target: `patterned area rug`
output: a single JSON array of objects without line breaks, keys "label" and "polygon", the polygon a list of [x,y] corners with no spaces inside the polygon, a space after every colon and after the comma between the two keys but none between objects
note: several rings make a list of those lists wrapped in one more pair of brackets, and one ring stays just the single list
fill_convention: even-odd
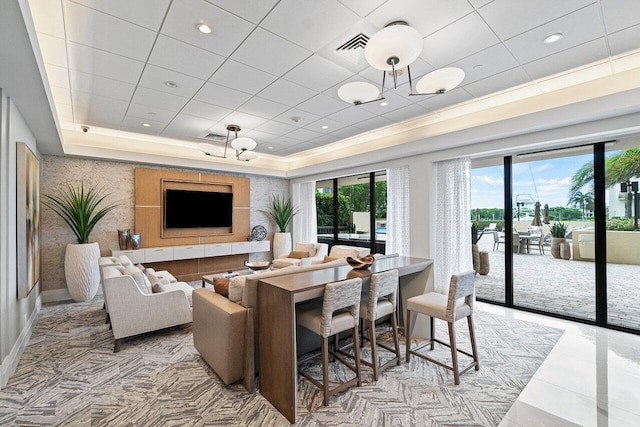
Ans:
[{"label": "patterned area rug", "polygon": [[[248,395],[240,385],[225,387],[199,356],[193,345],[190,326],[174,328],[124,341],[120,353],[113,354],[113,337],[105,324],[102,300],[96,299],[90,303],[71,303],[45,306],[16,372],[5,389],[0,390],[0,425],[122,426],[290,425],[259,393]],[[322,393],[303,378],[299,380],[299,416],[297,425],[435,426],[454,425],[494,426],[498,424],[561,335],[561,330],[478,312],[475,323],[482,369],[462,374],[460,386],[455,386],[450,372],[416,357],[410,363],[387,369],[376,384],[371,383],[371,370],[364,367],[363,387],[351,389],[331,398],[329,407],[322,407]],[[331,367],[332,381],[348,377],[352,373],[335,361]],[[469,348],[465,325],[460,321],[459,348]],[[446,324],[436,321],[438,337],[446,338]],[[432,355],[447,358],[447,351],[436,348]],[[306,370],[320,372],[319,362]],[[363,351],[364,357],[371,357],[367,343]],[[383,359],[390,356],[381,350]]]}]

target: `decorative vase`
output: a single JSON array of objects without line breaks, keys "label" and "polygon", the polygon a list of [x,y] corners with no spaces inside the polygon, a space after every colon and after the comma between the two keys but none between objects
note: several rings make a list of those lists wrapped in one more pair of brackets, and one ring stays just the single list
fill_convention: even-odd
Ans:
[{"label": "decorative vase", "polygon": [[98,260],[100,256],[100,251],[98,243],[89,243],[85,244],[68,244],[66,248],[65,257],[65,276],[68,289],[71,296],[77,302],[83,302],[92,300],[99,288],[100,278]]},{"label": "decorative vase", "polygon": [[561,238],[553,237],[551,241],[551,253],[553,257],[558,259],[561,258],[560,250],[560,246],[562,243],[566,243],[566,239],[565,238]]},{"label": "decorative vase", "polygon": [[479,271],[478,271],[480,275],[487,275],[490,271],[490,265],[489,256],[488,252],[482,250],[479,254]]},{"label": "decorative vase", "polygon": [[287,255],[292,251],[292,245],[291,234],[287,232],[278,232],[274,233],[273,244],[273,255],[274,259],[277,259]]},{"label": "decorative vase", "polygon": [[125,229],[127,230],[118,230],[118,238],[119,248],[120,250],[124,250],[128,249],[129,242],[130,238],[130,229]]},{"label": "decorative vase", "polygon": [[571,258],[571,248],[569,244],[565,242],[560,244],[560,254],[562,259],[566,260],[570,260]]},{"label": "decorative vase", "polygon": [[130,249],[139,249],[141,245],[141,234],[137,233],[135,234],[131,234],[130,237]]},{"label": "decorative vase", "polygon": [[478,244],[472,244],[472,255],[473,269],[476,273],[477,274],[479,272],[480,268],[480,260],[479,249],[477,245]]}]

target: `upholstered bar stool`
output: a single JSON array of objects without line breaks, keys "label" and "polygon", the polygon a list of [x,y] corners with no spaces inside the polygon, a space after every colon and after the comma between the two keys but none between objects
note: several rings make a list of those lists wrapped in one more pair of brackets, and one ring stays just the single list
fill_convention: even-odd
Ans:
[{"label": "upholstered bar stool", "polygon": [[[479,364],[472,318],[473,312],[474,286],[475,272],[470,271],[464,273],[451,276],[448,296],[433,292],[413,297],[407,300],[406,335],[406,362],[410,362],[410,355],[413,354],[438,365],[453,371],[456,386],[460,383],[459,375],[474,367],[479,371]],[[414,325],[418,313],[426,315],[431,317],[430,322],[431,339],[429,343],[432,351],[436,342],[451,348],[452,367],[412,350],[411,349],[411,330]],[[455,321],[467,317],[472,349],[472,354],[457,349],[455,335]],[[435,338],[434,317],[448,322],[449,336],[449,345]],[[460,371],[458,364],[457,351],[473,358],[473,362]]]},{"label": "upholstered bar stool", "polygon": [[[368,326],[369,330],[369,338],[371,345],[371,352],[372,358],[371,362],[361,360],[361,362],[372,368],[374,381],[378,381],[378,374],[382,372],[393,364],[400,365],[400,351],[397,327],[396,309],[397,305],[397,297],[399,278],[398,270],[390,270],[384,272],[372,274],[369,293],[364,293],[360,306],[360,317],[363,321],[363,326]],[[395,350],[376,341],[376,321],[390,314]],[[395,357],[380,366],[378,365],[377,346],[381,347],[395,354]],[[364,331],[362,336],[365,337]]]},{"label": "upholstered bar stool", "polygon": [[[360,278],[334,282],[326,285],[322,305],[314,303],[301,304],[297,309],[297,323],[322,337],[322,359],[323,379],[321,383],[300,369],[299,373],[323,391],[323,404],[327,407],[329,397],[356,384],[361,385],[360,363],[358,329],[362,282]],[[355,361],[355,367],[336,354],[332,353],[337,359],[356,374],[354,378],[332,389],[329,389],[329,346],[328,341],[329,337],[347,330],[351,330],[354,343]]]}]

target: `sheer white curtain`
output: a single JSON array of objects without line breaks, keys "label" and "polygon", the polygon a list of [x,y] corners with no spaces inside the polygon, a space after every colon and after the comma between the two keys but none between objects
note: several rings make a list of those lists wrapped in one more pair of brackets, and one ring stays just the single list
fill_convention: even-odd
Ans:
[{"label": "sheer white curtain", "polygon": [[389,254],[397,253],[402,256],[408,256],[410,251],[410,217],[409,166],[404,166],[387,169],[387,230],[386,253]]},{"label": "sheer white curtain", "polygon": [[472,270],[472,264],[470,206],[470,162],[468,158],[447,161],[436,163],[436,181],[437,195],[436,224],[430,228],[436,232],[435,271],[435,287],[438,292],[447,293],[451,274]]},{"label": "sheer white curtain", "polygon": [[316,185],[315,181],[311,181],[300,183],[294,183],[292,187],[292,201],[294,206],[300,208],[299,213],[293,217],[292,224],[292,235],[294,246],[296,242],[306,243],[317,243],[317,225],[316,202],[315,194],[316,190]]}]

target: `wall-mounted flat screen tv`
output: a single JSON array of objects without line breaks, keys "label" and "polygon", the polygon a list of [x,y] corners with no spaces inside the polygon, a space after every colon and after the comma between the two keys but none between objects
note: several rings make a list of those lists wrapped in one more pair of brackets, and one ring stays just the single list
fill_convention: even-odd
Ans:
[{"label": "wall-mounted flat screen tv", "polygon": [[165,229],[201,228],[228,227],[232,227],[233,193],[208,192],[202,191],[167,189],[165,195],[164,205],[165,219]]}]

